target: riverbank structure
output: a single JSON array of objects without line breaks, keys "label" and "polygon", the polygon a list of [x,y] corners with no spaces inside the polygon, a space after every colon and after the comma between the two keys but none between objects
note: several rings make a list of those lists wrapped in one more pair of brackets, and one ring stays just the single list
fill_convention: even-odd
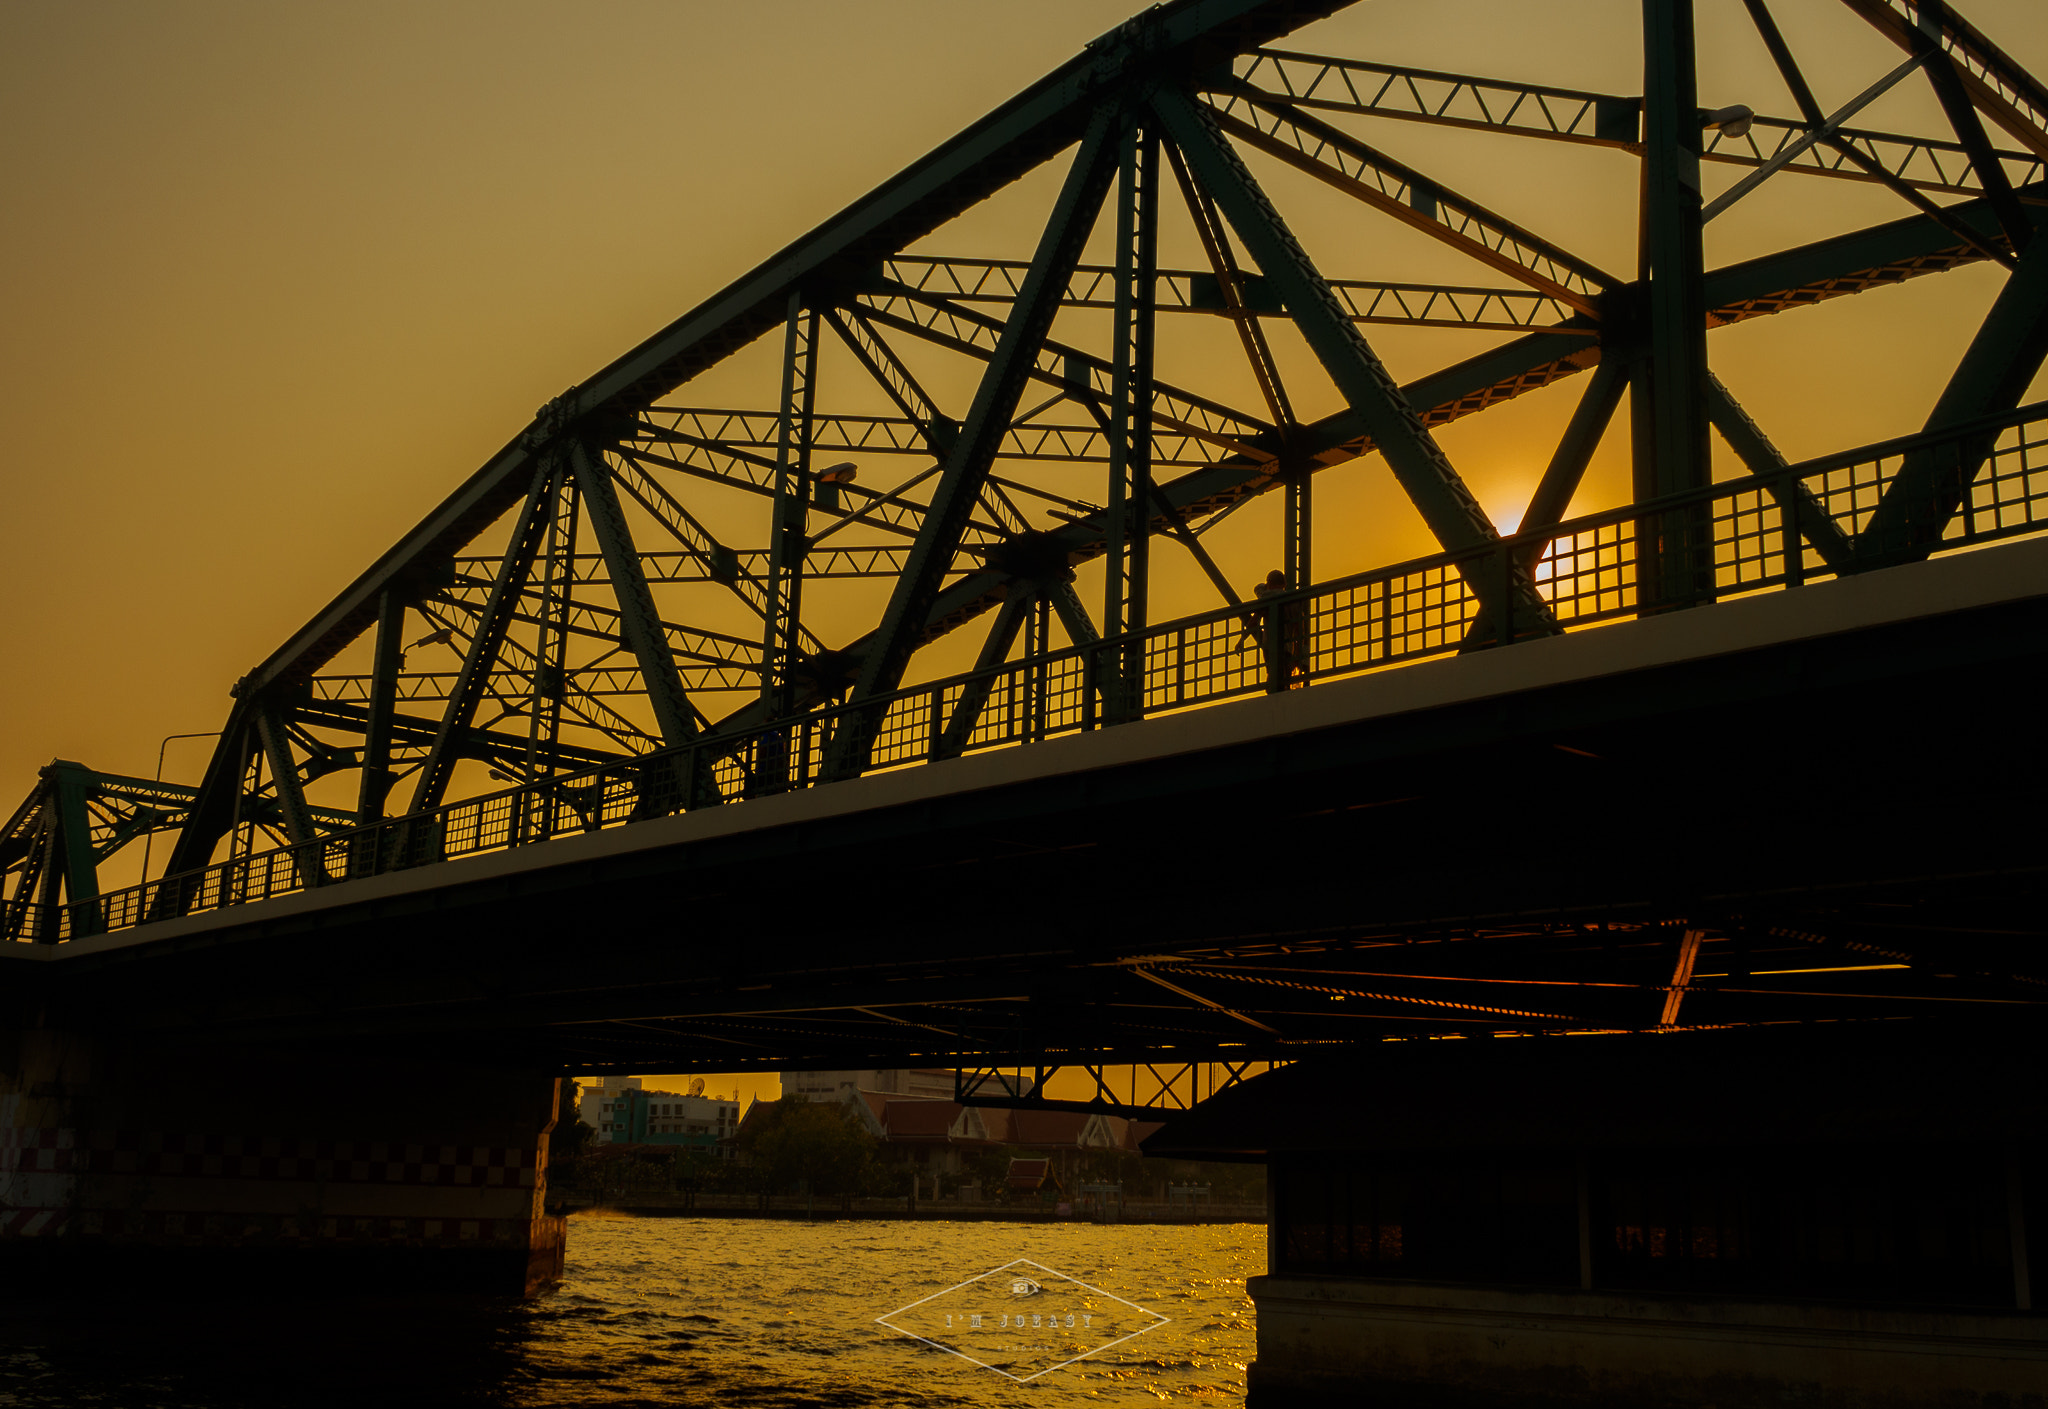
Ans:
[{"label": "riverbank structure", "polygon": [[601,1144],[628,1144],[701,1149],[722,1159],[730,1159],[740,1120],[739,1101],[718,1096],[645,1089],[638,1077],[607,1077],[594,1089],[584,1093],[579,1100],[579,1117],[595,1131],[594,1140]]},{"label": "riverbank structure", "polygon": [[1694,1407],[1806,1403],[1877,1409],[2035,1404],[2048,1382],[2048,1323],[2031,1285],[2048,1241],[2048,1092],[2036,1078],[2048,1046],[2038,1022],[2008,1031],[1979,1019],[1970,1025],[1882,1023],[1575,1037],[1393,1042],[1340,1061],[1303,1061],[1220,1094],[1146,1143],[1147,1154],[1265,1160],[1270,1172],[1269,1272],[1247,1286],[1257,1308],[1259,1354],[1249,1379],[1251,1409],[1342,1402]]}]

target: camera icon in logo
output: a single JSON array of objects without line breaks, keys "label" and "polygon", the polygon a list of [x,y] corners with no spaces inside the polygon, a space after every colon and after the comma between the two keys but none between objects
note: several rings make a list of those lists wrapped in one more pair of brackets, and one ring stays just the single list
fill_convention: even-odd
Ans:
[{"label": "camera icon in logo", "polygon": [[1021,1276],[1011,1278],[1010,1291],[1013,1296],[1025,1297],[1039,1295],[1043,1290],[1039,1283],[1030,1278]]}]

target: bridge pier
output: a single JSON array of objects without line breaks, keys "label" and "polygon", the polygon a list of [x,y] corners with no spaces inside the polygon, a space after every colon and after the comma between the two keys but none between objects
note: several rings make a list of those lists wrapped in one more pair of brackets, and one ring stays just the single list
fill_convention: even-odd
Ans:
[{"label": "bridge pier", "polygon": [[551,1077],[442,1060],[403,1061],[351,1051],[226,1047],[34,1027],[8,1032],[0,1046],[0,1263],[14,1286],[150,1295],[205,1289],[297,1296],[368,1290],[447,1291],[515,1296],[533,1293],[560,1277],[564,1224],[543,1210],[555,1084]]},{"label": "bridge pier", "polygon": [[1718,1409],[1791,1403],[1837,1409],[1912,1409],[1947,1405],[2034,1409],[2048,1400],[2048,1348],[2041,1319],[2011,1312],[1883,1308],[1830,1303],[1414,1283],[1333,1277],[1253,1277],[1260,1357],[1250,1370],[1248,1409],[1315,1409],[1360,1403],[1362,1386],[1386,1409],[1561,1405]]},{"label": "bridge pier", "polygon": [[2048,1098],[2037,1079],[2048,1033],[1885,1022],[1746,1031],[1395,1043],[1352,1064],[1300,1063],[1219,1095],[1146,1142],[1149,1155],[1264,1157],[1274,1198],[1269,1275],[1251,1278],[1259,1352],[1249,1374],[1249,1409],[1312,1409],[1367,1401],[1390,1408],[1498,1405],[1753,1409],[1795,1403],[1834,1409],[2039,1409],[2048,1404],[2048,1320],[2032,1291],[2048,1228]]}]

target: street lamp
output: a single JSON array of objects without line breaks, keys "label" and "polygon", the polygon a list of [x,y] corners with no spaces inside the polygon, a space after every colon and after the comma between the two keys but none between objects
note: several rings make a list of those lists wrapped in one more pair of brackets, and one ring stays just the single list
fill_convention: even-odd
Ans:
[{"label": "street lamp", "polygon": [[[216,731],[167,735],[160,743],[159,754],[153,781],[161,783],[167,745],[172,741],[203,737],[218,737],[223,731]],[[140,879],[143,884],[147,883],[150,858],[153,841],[154,827],[145,833],[145,851]]]}]

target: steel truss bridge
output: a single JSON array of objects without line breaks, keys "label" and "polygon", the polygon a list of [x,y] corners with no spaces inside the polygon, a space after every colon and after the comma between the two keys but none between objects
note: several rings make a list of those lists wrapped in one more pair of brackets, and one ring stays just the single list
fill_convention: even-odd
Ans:
[{"label": "steel truss bridge", "polygon": [[[1702,101],[1688,0],[1643,0],[1643,94],[1598,93],[1304,52],[1290,38],[1346,4],[1181,0],[1145,12],[559,399],[240,682],[204,778],[195,789],[55,762],[0,834],[4,934],[17,956],[93,958],[101,995],[160,936],[224,995],[199,1022],[291,1025],[193,935],[285,934],[269,916],[345,915],[436,883],[568,864],[601,839],[749,816],[790,826],[894,777],[1150,730],[1232,700],[1312,697],[1436,659],[1535,659],[1546,644],[1787,602],[2041,530],[2048,521],[2048,403],[2024,405],[2048,342],[2048,89],[1942,0],[1844,0],[1838,18],[1897,47],[1890,72],[1815,75],[1760,0],[1742,6],[1783,80],[1779,115]],[[1872,627],[1860,640],[1891,664],[1820,672],[1776,714],[1678,724],[1717,687],[1667,683],[1664,727],[1599,706],[1530,750],[1498,732],[1210,788],[1237,809],[1202,821],[1067,799],[945,835],[888,825],[706,872],[663,898],[600,877],[549,915],[627,913],[692,947],[692,977],[647,947],[593,950],[667,975],[505,1009],[545,1057],[577,1069],[943,1061],[975,1067],[979,1095],[1024,1089],[994,1069],[1162,1060],[1223,1071],[1365,1038],[1905,1015],[1935,1004],[2038,1001],[2038,851],[1995,863],[1934,845],[1917,871],[1896,861],[1954,795],[1848,777],[1899,745],[1841,693],[1858,689],[1967,730],[1963,686],[1999,701],[2040,642],[2038,619],[1987,606],[1963,628]],[[1981,264],[2004,281],[1915,434],[1791,463],[1710,368],[1711,331]],[[1510,156],[1546,142],[1605,149],[1640,181],[1639,267],[1617,274],[1382,149],[1415,123],[1468,129]],[[1597,809],[1724,860],[1732,828],[1827,861],[1824,878],[1635,884],[1669,856],[1610,839],[1594,880],[1534,900],[1532,813],[1552,805],[1598,834]],[[1513,534],[1498,533],[1436,432],[1571,378],[1584,387]],[[1342,193],[1363,229],[1397,223],[1469,263],[1467,283],[1391,283],[1326,274],[1275,198],[1282,171]],[[1763,182],[1861,183],[1897,198],[1897,217],[1709,269],[1703,229]],[[1428,555],[1332,579],[1313,570],[1316,487],[1343,474],[1391,475],[1437,544]],[[1027,259],[937,255],[960,214],[1048,164],[1059,176]],[[1400,383],[1372,344],[1388,326],[1465,330],[1477,352]],[[1625,396],[1632,492],[1609,511],[1567,514]],[[528,935],[501,893],[484,924],[505,944],[440,935],[471,963],[584,964]],[[1767,758],[1804,825],[1702,800],[1725,772]],[[1930,90],[1946,123],[1932,134],[1874,130],[1858,114],[1899,84]],[[1217,327],[1234,343],[1227,370],[1185,386],[1159,370]],[[942,961],[939,915],[1006,939],[994,967]],[[1255,531],[1278,573],[1253,595],[1219,565],[1223,545]],[[1216,599],[1165,612],[1154,563],[1173,553],[1200,572]],[[710,371],[755,379],[747,407],[702,404],[691,387]],[[1289,821],[1272,856],[1234,818],[1329,817],[1311,841]],[[1852,805],[1882,812],[1858,849],[1824,836]],[[1111,817],[1187,844],[1116,854]],[[1114,1097],[1097,1069],[1097,1099],[1139,1109],[1174,1104],[1172,1084]],[[812,976],[772,1002],[741,999],[795,968]],[[1571,771],[1626,755],[1628,783]],[[1702,161],[1742,177],[1704,200]],[[1813,82],[1861,91],[1829,110]],[[1714,478],[1715,435],[1741,468]],[[835,931],[864,951],[826,963]],[[1923,730],[1908,753],[1942,770]],[[1035,949],[1012,908],[1040,915]],[[1161,240],[1200,256],[1169,268]]]}]

